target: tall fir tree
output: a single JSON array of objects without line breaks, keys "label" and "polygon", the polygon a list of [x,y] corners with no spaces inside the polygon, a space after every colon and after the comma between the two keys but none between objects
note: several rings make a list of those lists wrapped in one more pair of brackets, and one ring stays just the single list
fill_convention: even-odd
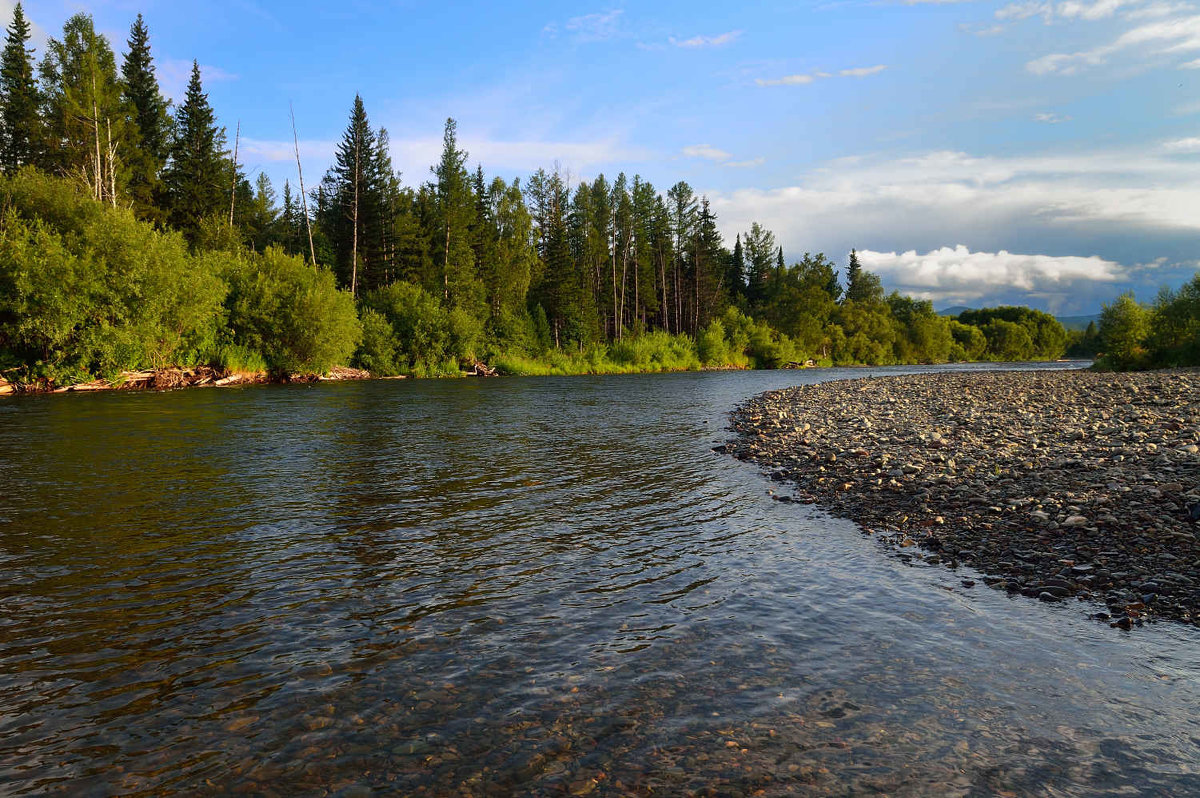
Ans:
[{"label": "tall fir tree", "polygon": [[33,49],[28,46],[31,36],[31,27],[24,15],[22,4],[18,2],[15,6],[0,61],[0,168],[9,173],[26,165],[39,163],[44,137],[42,121],[39,111],[40,98],[34,74]]},{"label": "tall fir tree", "polygon": [[436,178],[433,188],[434,210],[437,227],[434,242],[434,260],[441,272],[443,301],[448,305],[473,309],[484,304],[483,289],[477,278],[470,233],[474,221],[475,203],[469,175],[466,168],[467,153],[458,148],[456,121],[448,119],[445,126],[443,151],[439,163],[432,170]]},{"label": "tall fir tree", "polygon": [[846,272],[846,288],[844,296],[845,301],[851,301],[860,302],[866,299],[861,266],[857,256],[856,250],[852,249]]},{"label": "tall fir tree", "polygon": [[171,124],[168,114],[169,103],[163,96],[157,79],[149,42],[149,30],[140,12],[131,28],[127,42],[128,50],[122,63],[123,95],[137,133],[137,142],[127,157],[130,168],[129,190],[135,211],[144,218],[162,221],[163,217],[160,207],[162,196],[161,172],[170,154],[170,140]]},{"label": "tall fir tree", "polygon": [[170,154],[170,160],[163,174],[169,222],[191,242],[195,242],[203,220],[228,210],[229,167],[224,150],[224,131],[217,126],[214,113],[203,90],[198,62],[194,61],[191,76],[183,103],[176,114],[176,134]]}]

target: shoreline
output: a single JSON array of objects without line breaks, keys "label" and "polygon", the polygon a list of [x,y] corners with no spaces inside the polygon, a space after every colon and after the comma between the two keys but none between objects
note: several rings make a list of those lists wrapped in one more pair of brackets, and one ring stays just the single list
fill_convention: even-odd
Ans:
[{"label": "shoreline", "polygon": [[114,380],[101,379],[59,387],[48,384],[30,384],[10,383],[0,377],[0,396],[17,396],[120,391],[152,391],[161,392],[192,388],[216,388],[266,384],[307,383],[315,382],[396,378],[377,378],[363,370],[336,366],[326,375],[288,375],[281,377],[273,377],[264,372],[242,372],[222,370],[207,366],[187,368],[171,367],[141,371],[124,371]]},{"label": "shoreline", "polygon": [[793,485],[796,494],[777,499],[815,504],[904,550],[901,556],[954,568],[961,563],[981,572],[986,586],[1051,602],[1074,598],[1099,601],[1108,608],[1092,616],[1124,630],[1158,617],[1200,625],[1200,369],[1131,373],[1068,371],[953,373],[858,378],[796,387],[757,396],[732,413],[736,438],[718,449],[760,466],[776,481]]}]

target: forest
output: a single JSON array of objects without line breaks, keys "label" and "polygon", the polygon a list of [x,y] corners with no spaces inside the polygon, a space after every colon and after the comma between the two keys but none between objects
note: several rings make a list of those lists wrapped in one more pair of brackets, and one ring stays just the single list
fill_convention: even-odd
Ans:
[{"label": "forest", "polygon": [[263,172],[249,177],[239,159],[240,123],[231,138],[208,101],[197,62],[178,106],[164,98],[156,74],[148,27],[139,13],[120,59],[86,13],[75,14],[39,55],[30,45],[30,25],[18,2],[0,60],[0,375],[18,383],[63,384],[138,369],[206,364],[231,372],[318,374],[349,364],[379,375],[454,376],[476,361],[508,374],[556,374],[750,367],[1051,359],[1074,347],[1103,349],[1105,330],[1072,338],[1051,315],[1027,308],[991,308],[949,318],[937,315],[931,303],[885,291],[851,251],[844,271],[821,253],[788,259],[772,232],[757,224],[726,242],[706,198],[681,181],[662,192],[635,174],[569,183],[557,169],[520,180],[488,175],[460,148],[455,120],[445,122],[442,155],[423,184],[405,185],[392,164],[387,130],[372,125],[363,98],[354,96],[333,165],[315,181],[298,172],[278,189]]}]

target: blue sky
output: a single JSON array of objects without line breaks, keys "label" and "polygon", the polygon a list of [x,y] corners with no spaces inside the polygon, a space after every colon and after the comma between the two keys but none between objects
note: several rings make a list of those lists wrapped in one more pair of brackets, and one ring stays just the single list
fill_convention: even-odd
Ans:
[{"label": "blue sky", "polygon": [[[371,1],[166,0],[34,0],[24,5],[40,37],[55,35],[69,14],[87,10],[120,52],[136,12],[145,14],[165,90],[180,95],[193,57],[200,61],[211,102],[230,132],[241,121],[243,162],[252,171],[266,171],[279,187],[293,172],[288,104],[294,102],[308,183],[327,167],[356,91],[362,94],[373,123],[389,129],[396,164],[409,186],[428,180],[447,115],[458,119],[461,143],[488,173],[510,178],[558,164],[575,181],[620,172],[642,175],[662,191],[680,179],[709,196],[728,239],[757,220],[776,232],[790,259],[821,250],[842,263],[853,246],[887,286],[932,299],[938,307],[1020,302],[1062,313],[1090,313],[1130,287],[1144,300],[1196,273],[1200,238],[1200,6],[1174,0],[1065,0],[1061,2],[902,2],[590,3]],[[13,0],[0,0],[0,16],[9,17]]]}]

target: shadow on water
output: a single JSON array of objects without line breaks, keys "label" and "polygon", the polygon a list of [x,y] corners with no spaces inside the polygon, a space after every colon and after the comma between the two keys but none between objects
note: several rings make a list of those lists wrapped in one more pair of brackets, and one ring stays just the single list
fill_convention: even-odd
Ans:
[{"label": "shadow on water", "polygon": [[1089,622],[1077,606],[1049,606],[962,584],[950,570],[906,566],[848,524],[810,508],[770,502],[761,474],[710,449],[727,438],[726,412],[755,393],[804,381],[912,370],[877,369],[447,382],[369,382],[176,393],[43,397],[0,406],[0,793],[155,794],[177,790],[295,795],[391,793],[464,794],[932,794],[1177,795],[1200,792],[1200,634],[1166,623],[1125,635]]}]

